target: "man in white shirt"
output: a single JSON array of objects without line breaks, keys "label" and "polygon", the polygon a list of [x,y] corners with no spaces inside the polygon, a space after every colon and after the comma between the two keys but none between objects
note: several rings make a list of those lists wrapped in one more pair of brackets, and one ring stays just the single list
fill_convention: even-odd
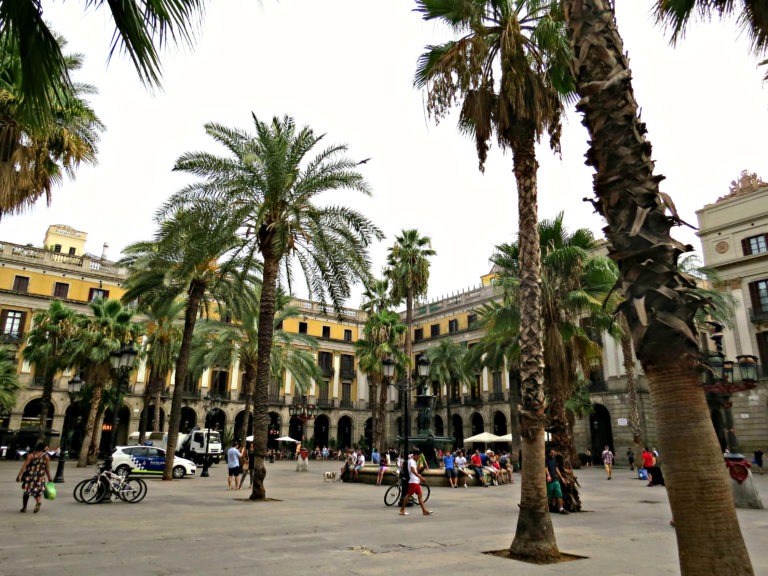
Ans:
[{"label": "man in white shirt", "polygon": [[401,500],[400,515],[409,515],[405,510],[406,504],[413,494],[417,495],[419,504],[424,515],[431,515],[433,511],[426,509],[423,500],[420,483],[425,479],[419,474],[417,464],[413,457],[413,454],[409,454],[407,463],[408,467],[409,477],[408,490],[406,496]]},{"label": "man in white shirt", "polygon": [[358,473],[363,467],[365,463],[365,458],[364,454],[361,449],[357,456],[356,461],[351,471],[352,474],[356,482],[358,479]]}]

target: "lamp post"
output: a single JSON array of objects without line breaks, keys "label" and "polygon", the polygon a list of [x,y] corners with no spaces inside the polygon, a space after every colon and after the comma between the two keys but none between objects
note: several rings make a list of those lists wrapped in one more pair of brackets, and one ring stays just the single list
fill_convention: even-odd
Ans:
[{"label": "lamp post", "polygon": [[306,441],[306,424],[307,422],[316,418],[318,411],[317,405],[308,403],[308,396],[303,394],[301,403],[294,403],[289,406],[289,414],[291,418],[296,418],[302,422],[302,447],[305,447]]},{"label": "lamp post", "polygon": [[203,469],[201,473],[201,477],[209,477],[210,458],[209,453],[210,429],[209,418],[216,413],[221,405],[222,400],[220,394],[213,397],[207,393],[203,400],[203,407],[205,414],[205,451],[203,465]]},{"label": "lamp post", "polygon": [[[56,483],[64,483],[64,473],[66,460],[68,457],[68,452],[70,443],[67,439],[66,434],[69,430],[62,430],[62,437],[65,443],[60,452],[56,473],[53,481]],[[70,406],[72,406],[76,400],[77,396],[80,392],[84,383],[78,374],[68,381],[68,393],[70,402]],[[73,426],[70,422],[70,428]]]},{"label": "lamp post", "polygon": [[138,351],[131,342],[121,346],[119,350],[113,351],[110,355],[110,364],[115,373],[116,394],[114,395],[113,418],[113,424],[111,434],[109,451],[104,460],[104,466],[105,470],[111,470],[112,464],[112,455],[115,448],[117,431],[119,423],[119,418],[118,413],[122,395],[127,388],[124,381],[132,369],[136,358],[138,355]]}]

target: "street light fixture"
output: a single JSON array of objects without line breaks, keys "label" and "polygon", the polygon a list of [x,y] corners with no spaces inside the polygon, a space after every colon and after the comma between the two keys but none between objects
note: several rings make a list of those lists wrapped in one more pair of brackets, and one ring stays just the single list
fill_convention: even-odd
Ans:
[{"label": "street light fixture", "polygon": [[112,469],[112,455],[114,451],[116,442],[116,438],[119,422],[118,410],[122,395],[127,388],[125,385],[124,380],[132,370],[135,360],[138,355],[138,351],[132,343],[128,343],[121,346],[119,350],[113,351],[110,355],[110,364],[116,374],[115,383],[118,392],[114,395],[113,420],[109,452],[104,459],[104,469],[108,471]]},{"label": "street light fixture", "polygon": [[214,397],[207,393],[203,400],[203,407],[205,414],[205,451],[203,465],[203,469],[201,473],[201,477],[209,477],[210,457],[209,453],[210,435],[210,427],[209,418],[213,416],[218,410],[222,402],[221,396],[218,394]]},{"label": "street light fixture", "polygon": [[294,403],[289,406],[289,414],[291,418],[296,418],[302,422],[302,446],[305,446],[306,434],[306,423],[311,420],[315,419],[318,413],[318,406],[307,402],[308,396],[303,394],[301,403]]},{"label": "street light fixture", "polygon": [[[68,453],[70,442],[67,441],[67,436],[68,430],[63,430],[62,434],[65,444],[60,452],[56,473],[53,481],[56,483],[64,483],[64,473],[66,460],[68,457]],[[76,375],[68,381],[68,392],[70,403],[69,402],[70,407],[74,404],[83,386],[84,382],[79,375]],[[70,423],[70,428],[72,427],[72,423]]]}]

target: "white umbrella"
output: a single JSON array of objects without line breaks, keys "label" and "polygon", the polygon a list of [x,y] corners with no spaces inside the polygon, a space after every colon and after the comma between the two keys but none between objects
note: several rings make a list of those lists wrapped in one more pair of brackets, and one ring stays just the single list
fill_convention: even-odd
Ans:
[{"label": "white umbrella", "polygon": [[512,440],[512,436],[510,432],[509,434],[503,435],[499,437],[498,441],[501,442],[511,442]]},{"label": "white umbrella", "polygon": [[289,436],[284,436],[276,439],[277,441],[290,442],[295,443],[299,442],[298,440],[294,439]]},{"label": "white umbrella", "polygon": [[464,442],[473,442],[484,443],[495,442],[500,441],[500,437],[488,432],[484,432],[464,439]]}]

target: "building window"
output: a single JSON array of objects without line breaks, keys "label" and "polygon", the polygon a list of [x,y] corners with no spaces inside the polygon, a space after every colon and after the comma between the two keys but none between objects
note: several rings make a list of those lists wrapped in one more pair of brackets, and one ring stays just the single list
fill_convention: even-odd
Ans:
[{"label": "building window", "polygon": [[440,325],[438,324],[434,324],[430,326],[430,333],[431,337],[436,337],[440,335]]},{"label": "building window", "polygon": [[2,335],[17,338],[21,336],[24,324],[25,314],[24,312],[12,310],[3,310],[0,314],[0,321],[2,328]]},{"label": "building window", "polygon": [[492,384],[493,392],[497,399],[501,399],[503,397],[502,380],[502,373],[498,371],[494,371],[492,374]]},{"label": "building window", "polygon": [[477,315],[475,314],[469,314],[468,313],[467,318],[468,329],[472,329],[474,328],[477,321]]},{"label": "building window", "polygon": [[761,234],[759,235],[743,239],[742,244],[744,255],[749,255],[760,254],[768,252],[768,234]]},{"label": "building window", "polygon": [[318,365],[322,371],[324,376],[327,377],[331,376],[333,373],[333,355],[331,352],[319,351],[318,354]]},{"label": "building window", "polygon": [[352,386],[350,382],[342,382],[342,390],[341,407],[346,408],[352,408]]},{"label": "building window", "polygon": [[76,248],[74,247],[70,247],[68,250],[68,254],[71,256],[75,256],[76,254]]},{"label": "building window", "polygon": [[307,323],[305,322],[299,322],[299,333],[302,334],[307,334]]},{"label": "building window", "polygon": [[15,276],[13,286],[13,290],[17,292],[26,293],[28,292],[29,282],[29,277],[23,276]]},{"label": "building window", "polygon": [[67,299],[68,295],[69,284],[66,283],[56,282],[54,286],[53,297],[56,298]]},{"label": "building window", "polygon": [[414,334],[414,339],[417,343],[423,340],[423,328],[416,328]]},{"label": "building window", "polygon": [[341,378],[346,379],[352,379],[355,377],[354,356],[346,354],[342,354],[340,358],[340,362]]},{"label": "building window", "polygon": [[344,341],[347,342],[351,342],[352,340],[352,330],[350,329],[345,329],[344,332]]},{"label": "building window", "polygon": [[228,384],[229,372],[226,370],[218,370],[216,369],[211,372],[210,393],[213,396],[221,396],[222,399],[228,399]]},{"label": "building window", "polygon": [[768,280],[761,280],[749,284],[751,300],[753,308],[756,313],[764,313],[768,312]]},{"label": "building window", "polygon": [[62,251],[62,245],[60,244],[55,244],[54,247],[54,252],[59,253]]},{"label": "building window", "polygon": [[97,300],[107,300],[109,296],[109,291],[99,288],[91,288],[89,291],[89,302],[93,302]]},{"label": "building window", "polygon": [[330,326],[322,326],[322,338],[326,339],[330,339],[331,335],[331,330]]},{"label": "building window", "polygon": [[458,332],[459,327],[458,326],[458,320],[456,319],[450,319],[448,323],[448,332],[452,334]]}]

